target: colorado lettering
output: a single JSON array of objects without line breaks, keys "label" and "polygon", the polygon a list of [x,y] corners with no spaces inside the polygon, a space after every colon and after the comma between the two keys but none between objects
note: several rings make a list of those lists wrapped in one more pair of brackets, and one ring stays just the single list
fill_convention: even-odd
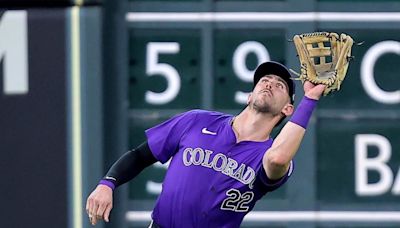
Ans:
[{"label": "colorado lettering", "polygon": [[210,155],[214,152],[209,150],[204,150],[201,148],[186,148],[183,152],[183,162],[185,166],[196,165],[200,165],[207,168],[210,168],[218,172],[220,172],[237,180],[244,184],[250,184],[251,189],[255,178],[255,170],[243,163],[239,165],[237,161],[231,158],[227,157],[221,153],[217,153],[212,159]]}]

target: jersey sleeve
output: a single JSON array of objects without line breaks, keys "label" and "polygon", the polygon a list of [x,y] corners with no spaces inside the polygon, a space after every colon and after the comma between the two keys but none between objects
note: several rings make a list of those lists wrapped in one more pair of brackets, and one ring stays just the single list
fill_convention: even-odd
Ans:
[{"label": "jersey sleeve", "polygon": [[279,179],[275,180],[272,180],[268,178],[262,164],[261,163],[261,167],[258,172],[256,178],[266,192],[270,192],[275,190],[282,186],[285,182],[286,183],[289,178],[292,174],[294,169],[294,164],[293,159],[290,163],[289,169],[285,175]]},{"label": "jersey sleeve", "polygon": [[187,129],[191,126],[194,121],[196,117],[197,113],[196,111],[189,111],[177,115],[168,120],[145,131],[148,143],[151,151],[156,159],[162,163],[167,162],[177,151],[179,147],[179,143],[181,138],[185,133]]}]

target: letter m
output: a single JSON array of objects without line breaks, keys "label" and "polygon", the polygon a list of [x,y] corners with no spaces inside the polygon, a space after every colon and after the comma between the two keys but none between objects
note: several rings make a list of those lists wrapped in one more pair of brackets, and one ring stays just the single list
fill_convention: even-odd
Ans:
[{"label": "letter m", "polygon": [[21,10],[12,11],[12,10],[4,13],[0,19],[0,70],[1,68],[0,76],[3,76],[2,81],[3,79],[3,93],[10,95],[23,94],[28,93],[28,50],[27,39],[28,41],[27,32],[27,11]]}]

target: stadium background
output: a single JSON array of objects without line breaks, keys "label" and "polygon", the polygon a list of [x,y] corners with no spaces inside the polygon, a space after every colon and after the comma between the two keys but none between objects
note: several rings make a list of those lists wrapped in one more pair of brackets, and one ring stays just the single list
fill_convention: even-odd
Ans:
[{"label": "stadium background", "polygon": [[[348,76],[341,91],[321,101],[308,129],[308,133],[296,158],[296,170],[289,183],[283,188],[264,197],[246,218],[243,227],[398,227],[400,223],[399,201],[400,191],[400,124],[400,69],[400,0],[283,0],[279,1],[211,0],[116,1],[108,0],[53,0],[0,0],[0,144],[2,184],[0,192],[2,227],[90,227],[84,209],[85,199],[108,168],[121,154],[144,140],[143,130],[165,120],[174,114],[194,108],[211,109],[236,114],[243,108],[243,99],[250,90],[252,72],[258,63],[272,58],[298,71],[298,62],[293,44],[288,41],[294,34],[315,31],[331,31],[349,33],[357,41],[364,44],[353,48],[354,61],[350,65]],[[157,164],[144,171],[141,176],[116,191],[111,223],[100,227],[146,227],[167,166]],[[297,101],[302,97],[301,89],[297,89]]]}]

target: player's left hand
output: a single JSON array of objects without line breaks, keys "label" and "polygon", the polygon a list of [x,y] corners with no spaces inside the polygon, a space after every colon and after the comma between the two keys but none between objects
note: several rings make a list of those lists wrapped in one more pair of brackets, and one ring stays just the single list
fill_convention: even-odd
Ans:
[{"label": "player's left hand", "polygon": [[316,85],[308,81],[305,81],[303,86],[305,95],[306,96],[309,98],[316,100],[320,100],[319,99],[322,95],[327,85],[319,84]]}]

